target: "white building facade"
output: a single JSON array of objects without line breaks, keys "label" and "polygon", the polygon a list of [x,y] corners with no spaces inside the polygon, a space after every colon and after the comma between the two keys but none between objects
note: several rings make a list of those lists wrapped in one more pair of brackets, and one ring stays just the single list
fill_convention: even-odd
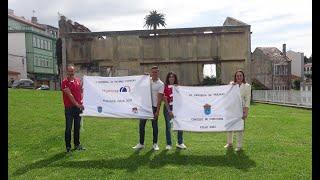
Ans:
[{"label": "white building facade", "polygon": [[27,77],[27,72],[26,53],[26,46],[25,33],[8,33],[8,72],[12,72],[17,75],[15,76],[8,76],[8,81],[12,80],[12,79],[16,80],[17,79],[26,79]]},{"label": "white building facade", "polygon": [[297,76],[301,78],[301,82],[303,80],[304,76],[304,53],[292,51],[293,50],[288,50],[286,54],[288,58],[290,58],[292,60],[291,63],[291,74]]}]

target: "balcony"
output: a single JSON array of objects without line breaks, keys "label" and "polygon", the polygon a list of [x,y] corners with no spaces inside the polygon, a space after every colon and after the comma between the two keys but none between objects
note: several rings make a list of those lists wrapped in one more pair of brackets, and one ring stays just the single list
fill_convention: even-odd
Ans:
[{"label": "balcony", "polygon": [[312,71],[305,71],[304,74],[307,75],[312,75]]}]

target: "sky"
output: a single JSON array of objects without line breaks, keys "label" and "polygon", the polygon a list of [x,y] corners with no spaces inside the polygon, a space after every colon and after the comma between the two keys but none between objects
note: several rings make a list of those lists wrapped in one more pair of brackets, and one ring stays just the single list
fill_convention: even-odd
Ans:
[{"label": "sky", "polygon": [[253,52],[256,47],[276,47],[282,51],[282,44],[286,44],[287,50],[292,50],[298,52],[303,52],[305,56],[309,57],[312,53],[312,0],[204,0],[164,0],[160,1],[148,0],[57,0],[53,1],[33,0],[8,0],[8,8],[13,9],[16,15],[31,19],[34,10],[39,23],[52,25],[58,28],[58,12],[70,19],[86,26],[92,31],[107,31],[130,30],[136,30],[145,29],[144,24],[144,17],[152,10],[156,10],[161,13],[165,14],[166,22],[166,28],[180,28],[191,27],[214,26],[222,26],[225,19],[229,16],[251,25],[251,51]]}]

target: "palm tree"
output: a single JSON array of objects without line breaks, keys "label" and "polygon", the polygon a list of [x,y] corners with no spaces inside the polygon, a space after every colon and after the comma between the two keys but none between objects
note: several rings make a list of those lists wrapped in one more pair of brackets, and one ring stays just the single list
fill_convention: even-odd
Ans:
[{"label": "palm tree", "polygon": [[145,19],[145,23],[144,28],[146,25],[146,27],[151,29],[152,27],[155,32],[157,28],[157,27],[161,26],[160,25],[165,27],[166,23],[165,22],[165,15],[161,13],[159,13],[155,10],[152,11],[150,11],[149,15],[145,15],[147,16],[143,19]]}]

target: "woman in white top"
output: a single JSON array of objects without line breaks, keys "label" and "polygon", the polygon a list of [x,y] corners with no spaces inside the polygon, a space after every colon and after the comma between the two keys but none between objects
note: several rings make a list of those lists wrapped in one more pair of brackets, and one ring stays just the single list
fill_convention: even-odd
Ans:
[{"label": "woman in white top", "polygon": [[[246,84],[244,72],[241,70],[237,70],[234,76],[234,81],[230,82],[232,83],[230,84],[239,85],[241,98],[242,100],[243,111],[243,115],[242,119],[245,121],[248,115],[248,110],[250,105],[251,93],[251,85],[247,83]],[[238,151],[242,150],[243,131],[237,131],[237,146],[235,150]],[[233,133],[232,131],[227,133],[227,144],[223,147],[228,148],[232,148],[233,146]]]}]

